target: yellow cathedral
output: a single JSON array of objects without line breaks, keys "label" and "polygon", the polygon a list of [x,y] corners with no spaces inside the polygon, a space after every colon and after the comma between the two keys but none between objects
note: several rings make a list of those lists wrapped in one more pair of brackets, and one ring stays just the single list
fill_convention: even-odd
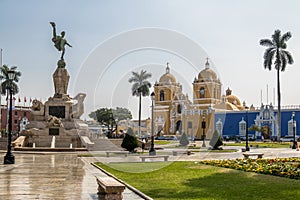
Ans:
[{"label": "yellow cathedral", "polygon": [[167,62],[166,71],[154,85],[154,91],[155,95],[154,100],[154,132],[159,135],[180,135],[185,132],[190,137],[200,139],[206,138],[210,139],[215,129],[214,124],[214,113],[232,110],[236,111],[245,109],[245,103],[241,104],[240,100],[235,96],[231,94],[233,92],[228,88],[226,91],[226,95],[221,95],[222,89],[222,84],[216,73],[210,67],[208,59],[207,60],[204,68],[193,81],[193,103],[189,100],[188,95],[185,95],[182,90],[182,85],[178,83],[174,75],[172,75],[169,63]]}]

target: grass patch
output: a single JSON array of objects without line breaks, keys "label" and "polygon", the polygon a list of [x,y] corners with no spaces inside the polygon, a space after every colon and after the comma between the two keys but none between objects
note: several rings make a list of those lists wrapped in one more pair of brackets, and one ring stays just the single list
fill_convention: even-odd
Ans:
[{"label": "grass patch", "polygon": [[170,162],[144,162],[140,163],[104,163],[106,164],[99,163],[95,163],[99,166],[103,167],[104,164],[106,166],[117,171],[129,173],[142,173],[154,171],[158,170],[167,166],[170,165]]},{"label": "grass patch", "polygon": [[[265,148],[290,148],[290,143],[271,143],[255,142],[249,142],[249,146],[251,145],[252,147]],[[226,146],[245,146],[245,142],[241,143],[226,143]]]},{"label": "grass patch", "polygon": [[246,172],[225,168],[221,168],[213,166],[205,165],[195,162],[171,162],[166,166],[155,171],[144,173],[130,173],[118,170],[115,168],[130,168],[145,167],[146,165],[150,165],[154,168],[161,164],[167,162],[160,162],[152,163],[149,162],[145,163],[115,163],[114,169],[106,165],[99,163],[97,163],[100,167],[108,171],[156,200],[182,199],[189,200],[202,200],[216,199],[220,200],[235,199],[265,199],[269,200],[278,199],[298,199],[300,195],[299,185],[300,187],[300,181],[278,177],[259,174]]},{"label": "grass patch", "polygon": [[78,154],[77,157],[94,157],[103,156],[103,154],[92,154],[86,153],[88,154]]},{"label": "grass patch", "polygon": [[170,144],[170,142],[165,140],[154,140],[154,144],[157,145],[166,145]]},{"label": "grass patch", "polygon": [[201,151],[199,152],[204,152],[219,153],[229,153],[236,152],[239,150],[235,149],[225,149],[221,150],[208,150]]}]

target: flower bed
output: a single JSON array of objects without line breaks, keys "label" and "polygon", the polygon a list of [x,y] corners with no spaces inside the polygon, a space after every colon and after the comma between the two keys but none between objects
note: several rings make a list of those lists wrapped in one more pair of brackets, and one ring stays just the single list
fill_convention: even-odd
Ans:
[{"label": "flower bed", "polygon": [[277,158],[275,159],[250,159],[220,160],[209,160],[201,161],[201,163],[215,166],[235,169],[244,171],[249,172],[253,172],[263,174],[273,175],[278,176],[285,177],[293,179],[297,179],[300,180],[300,158]]}]

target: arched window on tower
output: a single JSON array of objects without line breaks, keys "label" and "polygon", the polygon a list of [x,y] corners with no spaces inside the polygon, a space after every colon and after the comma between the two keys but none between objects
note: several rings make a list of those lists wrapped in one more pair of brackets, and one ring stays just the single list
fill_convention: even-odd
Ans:
[{"label": "arched window on tower", "polygon": [[182,110],[182,108],[180,104],[178,104],[177,109],[177,113],[179,113],[180,114]]},{"label": "arched window on tower", "polygon": [[205,90],[202,86],[199,91],[200,95],[200,98],[204,98],[205,94]]},{"label": "arched window on tower", "polygon": [[160,101],[164,101],[164,91],[162,89],[160,92]]}]

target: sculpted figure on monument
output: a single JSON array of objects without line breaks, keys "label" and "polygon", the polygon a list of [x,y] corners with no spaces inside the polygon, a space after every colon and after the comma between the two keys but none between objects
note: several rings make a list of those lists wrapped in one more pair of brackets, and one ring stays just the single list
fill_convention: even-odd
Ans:
[{"label": "sculpted figure on monument", "polygon": [[63,125],[61,119],[51,115],[50,114],[47,120],[47,127],[63,127]]},{"label": "sculpted figure on monument", "polygon": [[32,102],[31,111],[33,115],[38,116],[43,116],[44,114],[44,104],[40,101],[36,99],[35,98]]},{"label": "sculpted figure on monument", "polygon": [[63,62],[64,58],[63,59],[65,52],[65,45],[69,45],[67,46],[72,47],[67,41],[64,37],[66,32],[62,31],[60,36],[56,34],[56,26],[54,22],[50,22],[51,25],[53,29],[53,36],[52,40],[54,43],[54,45],[58,51],[62,51],[61,59]]},{"label": "sculpted figure on monument", "polygon": [[77,102],[77,103],[72,106],[72,118],[77,119],[81,118],[80,117],[84,112],[84,103],[83,103],[86,96],[86,94],[82,93],[77,94],[73,99],[78,101]]}]

